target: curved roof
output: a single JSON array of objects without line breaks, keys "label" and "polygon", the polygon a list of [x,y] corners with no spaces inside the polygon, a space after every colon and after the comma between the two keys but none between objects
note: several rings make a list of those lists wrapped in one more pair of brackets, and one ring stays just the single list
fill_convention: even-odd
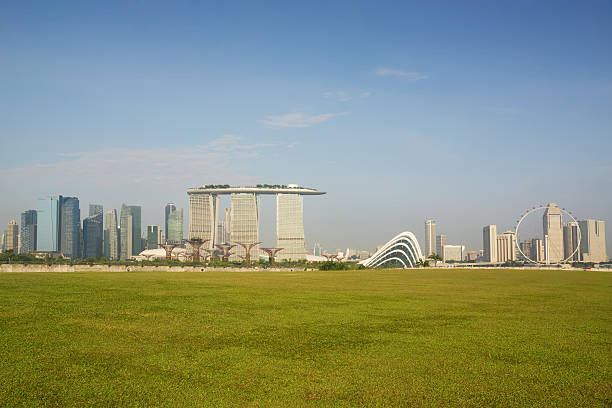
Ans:
[{"label": "curved roof", "polygon": [[359,263],[367,267],[374,267],[383,265],[390,262],[396,262],[402,264],[404,268],[411,268],[416,266],[417,262],[423,258],[420,247],[416,238],[412,232],[406,231],[397,235],[380,248],[376,253],[369,258]]},{"label": "curved roof", "polygon": [[319,195],[326,194],[326,192],[319,191],[315,189],[303,187],[294,187],[290,186],[282,187],[263,187],[241,186],[219,187],[221,188],[201,186],[203,187],[192,188],[187,190],[187,194],[209,194],[222,195],[238,193],[270,194],[290,194],[313,195]]}]

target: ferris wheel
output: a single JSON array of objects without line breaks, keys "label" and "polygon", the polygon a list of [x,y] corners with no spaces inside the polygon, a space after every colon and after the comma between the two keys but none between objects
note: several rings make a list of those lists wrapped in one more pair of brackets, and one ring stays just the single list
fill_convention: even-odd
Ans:
[{"label": "ferris wheel", "polygon": [[[522,222],[526,218],[531,214],[538,211],[547,209],[549,205],[539,205],[532,208],[524,212],[520,218],[516,223],[514,232],[516,239],[516,248],[519,253],[529,262],[536,264],[546,264],[550,261],[547,259],[541,261],[532,259],[529,257],[521,250],[519,242],[519,229]],[[576,246],[573,252],[563,260],[559,261],[559,263],[563,263],[567,262],[574,257],[574,256],[578,251],[580,247],[581,239],[581,231],[580,226],[578,222],[571,212],[563,208],[559,208],[562,214],[567,215],[573,222],[577,228],[577,241]]]}]

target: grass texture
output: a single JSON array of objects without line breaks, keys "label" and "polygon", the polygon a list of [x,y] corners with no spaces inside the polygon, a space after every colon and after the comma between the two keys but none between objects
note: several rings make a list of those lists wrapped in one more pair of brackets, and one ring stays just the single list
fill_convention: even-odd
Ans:
[{"label": "grass texture", "polygon": [[6,273],[0,275],[0,406],[114,407],[289,406],[383,406],[612,407],[612,273],[577,271],[459,270],[368,270],[364,271],[152,273]]}]

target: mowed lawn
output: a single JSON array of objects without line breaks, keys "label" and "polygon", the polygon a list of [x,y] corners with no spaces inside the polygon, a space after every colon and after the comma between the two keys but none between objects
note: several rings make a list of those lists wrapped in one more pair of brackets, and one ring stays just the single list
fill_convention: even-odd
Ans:
[{"label": "mowed lawn", "polygon": [[372,271],[309,272],[97,273],[0,273],[0,406],[141,406],[489,406],[612,407],[612,273],[573,271],[463,270],[378,270]]}]

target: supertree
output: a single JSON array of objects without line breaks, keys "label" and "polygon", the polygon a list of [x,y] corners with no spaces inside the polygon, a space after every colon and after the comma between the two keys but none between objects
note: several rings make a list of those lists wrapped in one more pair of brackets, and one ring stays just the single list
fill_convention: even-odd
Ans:
[{"label": "supertree", "polygon": [[261,250],[262,250],[268,254],[269,260],[270,265],[274,264],[275,260],[275,257],[278,252],[284,249],[285,248],[261,248]]},{"label": "supertree", "polygon": [[248,243],[238,242],[236,241],[235,243],[240,246],[242,246],[245,250],[246,254],[244,258],[244,260],[247,264],[250,263],[250,252],[253,247],[257,245],[261,244],[261,242]]},{"label": "supertree", "polygon": [[224,262],[228,262],[230,254],[230,250],[236,246],[235,244],[217,244],[216,247],[219,248],[222,252],[222,259]]},{"label": "supertree", "polygon": [[172,256],[172,252],[174,248],[175,248],[180,245],[177,243],[171,243],[167,242],[163,244],[158,244],[158,246],[164,248],[164,249],[166,253],[166,260],[170,260]]},{"label": "supertree", "polygon": [[207,239],[204,240],[200,238],[193,238],[191,239],[183,239],[184,242],[189,243],[192,247],[192,259],[195,263],[200,261],[200,249],[203,244],[210,241],[211,240]]},{"label": "supertree", "polygon": [[337,261],[338,259],[338,255],[336,254],[323,254],[321,255],[327,259],[327,261]]}]

